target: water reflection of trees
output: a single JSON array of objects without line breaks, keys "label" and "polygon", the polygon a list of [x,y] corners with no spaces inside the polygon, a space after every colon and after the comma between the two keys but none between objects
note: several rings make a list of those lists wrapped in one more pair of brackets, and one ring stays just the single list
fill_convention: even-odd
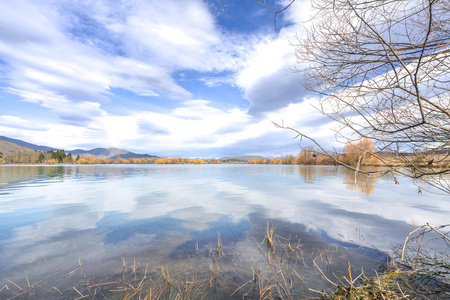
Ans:
[{"label": "water reflection of trees", "polygon": [[74,176],[79,177],[92,177],[96,179],[103,178],[125,178],[132,175],[137,176],[150,173],[173,173],[176,175],[190,174],[203,172],[201,169],[193,168],[176,168],[164,165],[159,166],[147,167],[120,165],[34,165],[13,165],[9,166],[0,166],[0,185],[6,185],[10,183],[27,182],[35,180],[50,180],[63,181],[65,178]]},{"label": "water reflection of trees", "polygon": [[[297,170],[300,177],[307,183],[314,183],[327,177],[333,177],[338,176],[342,179],[348,190],[353,191],[359,191],[364,193],[367,195],[371,194],[374,190],[379,177],[367,176],[366,174],[358,173],[358,174],[351,170],[342,167],[326,166],[315,166],[305,165],[303,166],[299,166]],[[373,171],[376,167],[365,167],[366,171]]]},{"label": "water reflection of trees", "polygon": [[[89,176],[114,178],[118,178],[127,176],[131,173],[137,174],[150,172],[165,173],[185,173],[200,172],[202,171],[194,168],[150,168],[112,167],[104,166],[91,165],[89,166],[3,166],[0,170],[0,185],[16,182],[24,182],[37,179],[41,179],[64,180],[64,176]],[[304,165],[302,166],[294,166],[291,168],[283,168],[278,171],[285,173],[296,173],[307,183],[314,183],[328,177],[340,176],[348,189],[352,191],[356,190],[364,193],[367,195],[371,194],[375,188],[378,178],[368,176],[360,173],[357,175],[352,171],[341,167],[327,166]],[[260,168],[255,168],[254,172],[257,173],[261,172]],[[368,169],[377,167],[365,167]]]},{"label": "water reflection of trees", "polygon": [[317,181],[321,180],[326,177],[335,176],[335,167],[331,166],[327,166],[307,165],[302,165],[298,167],[298,173],[303,180],[307,183],[313,183]]},{"label": "water reflection of trees", "polygon": [[[359,191],[364,193],[369,196],[375,189],[378,178],[377,176],[371,176],[364,174],[355,172],[342,167],[338,169],[339,175],[343,180],[348,190],[353,191]],[[366,167],[367,171],[375,171],[375,167]]]},{"label": "water reflection of trees", "polygon": [[16,182],[23,182],[33,180],[39,178],[47,178],[58,179],[63,180],[65,173],[67,173],[67,169],[63,166],[2,166],[0,169],[0,185]]}]

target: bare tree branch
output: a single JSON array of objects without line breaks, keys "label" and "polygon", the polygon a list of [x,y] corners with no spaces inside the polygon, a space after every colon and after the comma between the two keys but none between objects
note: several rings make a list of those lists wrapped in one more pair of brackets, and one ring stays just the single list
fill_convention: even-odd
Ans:
[{"label": "bare tree branch", "polygon": [[[365,138],[373,140],[378,150],[376,155],[389,172],[401,173],[416,179],[420,179],[445,192],[450,194],[450,184],[448,178],[450,172],[449,163],[443,164],[446,155],[450,152],[450,0],[312,0],[314,16],[307,24],[305,35],[297,36],[295,55],[299,64],[306,67],[294,67],[291,71],[304,73],[304,86],[320,96],[317,108],[320,112],[337,122],[336,139],[345,144]],[[294,131],[299,137],[308,139],[319,147],[324,154],[335,159],[336,163],[343,164],[339,157],[326,151],[313,139],[296,129],[276,124],[276,126]],[[280,11],[270,10],[266,2],[256,1],[277,15],[290,6],[294,1]],[[345,166],[361,173],[358,163],[357,166]],[[353,133],[349,136],[344,129],[349,129]]]},{"label": "bare tree branch", "polygon": [[257,3],[263,6],[273,13],[274,13],[275,17],[274,18],[274,22],[275,30],[277,30],[277,19],[279,14],[283,12],[291,6],[296,0],[291,0],[289,4],[284,7],[280,10],[274,10],[268,6],[266,0],[265,0],[261,2],[260,0],[256,0]]}]

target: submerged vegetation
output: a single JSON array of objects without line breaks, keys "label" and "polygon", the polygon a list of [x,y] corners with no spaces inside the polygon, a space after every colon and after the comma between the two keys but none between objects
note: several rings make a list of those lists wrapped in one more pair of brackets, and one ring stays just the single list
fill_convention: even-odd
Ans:
[{"label": "submerged vegetation", "polygon": [[[277,224],[267,224],[265,233],[254,238],[257,252],[250,255],[251,260],[244,260],[239,254],[223,245],[219,233],[216,242],[200,247],[197,242],[181,262],[170,265],[152,266],[148,264],[142,265],[134,259],[129,263],[123,256],[114,273],[103,276],[89,275],[86,266],[79,261],[78,266],[66,274],[57,272],[33,283],[25,276],[24,286],[5,278],[0,287],[0,295],[10,299],[33,299],[37,298],[68,299],[251,299],[447,299],[450,295],[450,242],[448,231],[450,224],[435,228],[427,224],[411,232],[403,244],[394,249],[390,256],[385,256],[378,270],[365,271],[356,265],[360,249],[349,249],[341,246],[334,248],[325,248],[308,253],[300,237],[276,235]],[[262,241],[255,239],[263,237]]]}]

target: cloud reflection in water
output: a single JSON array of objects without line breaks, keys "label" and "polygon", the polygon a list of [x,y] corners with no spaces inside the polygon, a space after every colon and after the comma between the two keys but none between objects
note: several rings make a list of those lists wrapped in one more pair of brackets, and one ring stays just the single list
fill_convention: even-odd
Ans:
[{"label": "cloud reflection in water", "polygon": [[442,224],[448,220],[447,198],[434,195],[417,195],[413,184],[405,179],[398,187],[388,178],[357,182],[351,173],[325,166],[225,165],[205,165],[201,166],[183,165],[164,166],[152,165],[113,165],[109,166],[0,166],[0,220],[10,220],[0,222],[0,239],[0,269],[3,274],[22,276],[23,272],[38,275],[75,264],[79,259],[97,262],[97,270],[107,272],[113,267],[105,261],[123,256],[152,261],[155,265],[193,253],[196,241],[203,250],[217,242],[217,233],[221,234],[223,244],[236,246],[262,242],[263,237],[255,234],[269,220],[299,230],[298,235],[315,240],[322,246],[328,243],[349,242],[386,251],[394,244],[399,243],[412,228],[412,222]]}]

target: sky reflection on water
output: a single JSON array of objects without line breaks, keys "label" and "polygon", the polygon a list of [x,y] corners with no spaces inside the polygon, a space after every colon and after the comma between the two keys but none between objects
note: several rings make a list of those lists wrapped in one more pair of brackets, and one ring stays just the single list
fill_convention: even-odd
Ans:
[{"label": "sky reflection on water", "polygon": [[[208,245],[217,241],[217,234],[220,233],[224,245],[238,245],[247,239],[251,232],[264,227],[267,221],[286,224],[301,231],[298,235],[315,235],[323,241],[331,243],[347,242],[388,251],[391,246],[400,243],[413,228],[413,223],[438,225],[448,222],[449,210],[448,197],[426,193],[418,196],[416,187],[408,178],[399,178],[400,185],[394,185],[392,178],[387,177],[355,182],[353,174],[341,168],[337,172],[334,167],[322,166],[230,165],[110,165],[98,166],[0,166],[0,272],[20,276],[24,272],[31,275],[42,276],[57,269],[70,268],[78,259],[97,262],[96,269],[106,271],[113,267],[100,263],[122,256],[144,259],[150,255],[154,264],[166,263],[172,257],[181,257],[193,251],[195,243],[206,249]],[[258,242],[262,242],[263,236],[253,237]]]}]

